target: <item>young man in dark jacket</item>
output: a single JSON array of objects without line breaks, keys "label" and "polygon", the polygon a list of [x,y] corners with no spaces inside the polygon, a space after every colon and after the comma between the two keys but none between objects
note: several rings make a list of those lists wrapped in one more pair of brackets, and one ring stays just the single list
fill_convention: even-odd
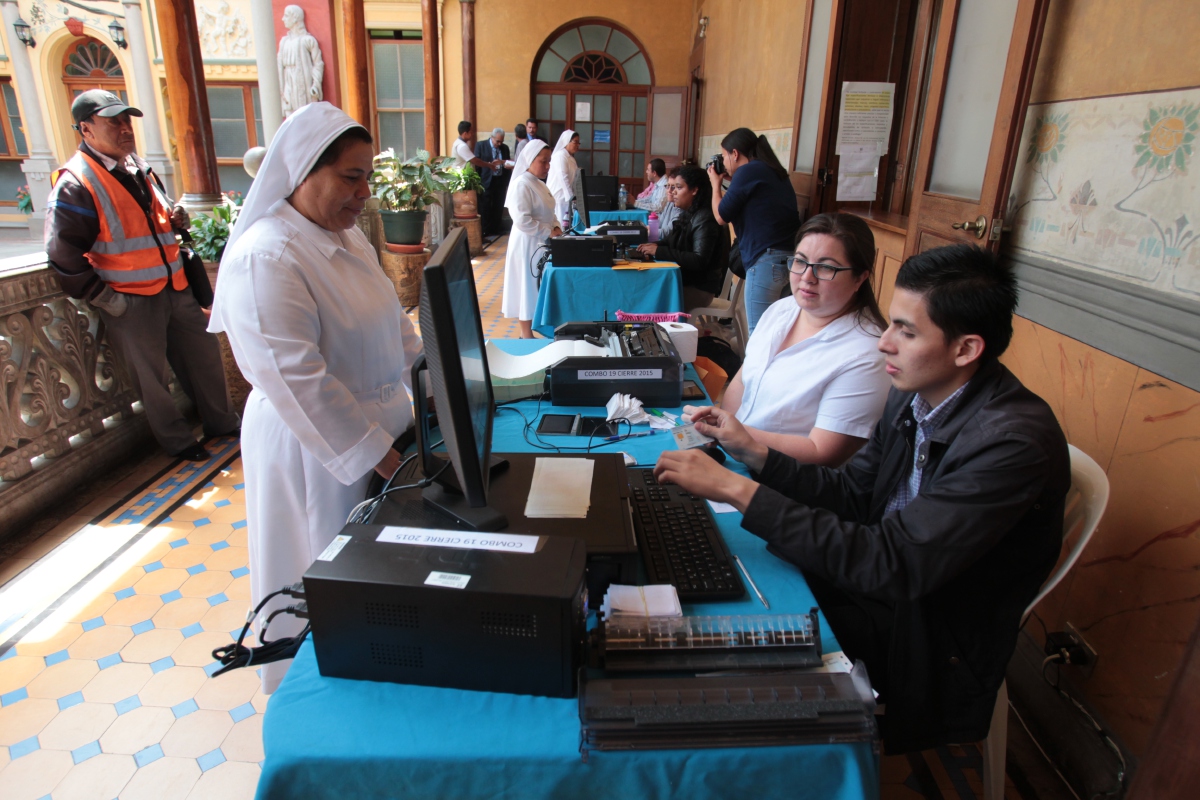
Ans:
[{"label": "young man in dark jacket", "polygon": [[1009,344],[1017,295],[1014,276],[992,254],[967,244],[926,251],[907,260],[898,274],[888,328],[879,341],[893,385],[884,413],[868,443],[840,470],[801,464],[754,441],[733,416],[716,409],[700,409],[698,427],[751,469],[756,481],[726,470],[696,451],[664,453],[655,470],[660,480],[676,483],[698,495],[732,504],[744,513],[743,527],[764,539],[772,551],[800,568],[849,658],[862,659],[887,711],[880,719],[885,746],[890,753],[918,750],[949,742],[978,740],[986,736],[998,689],[1013,651],[1021,616],[1054,566],[1061,547],[1065,496],[1071,481],[1066,440],[1048,404],[1029,391],[997,360]]}]

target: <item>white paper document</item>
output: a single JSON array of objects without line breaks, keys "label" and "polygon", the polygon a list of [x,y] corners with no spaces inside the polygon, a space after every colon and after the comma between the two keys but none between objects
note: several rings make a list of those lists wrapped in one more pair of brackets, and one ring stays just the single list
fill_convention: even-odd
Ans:
[{"label": "white paper document", "polygon": [[844,147],[840,156],[836,197],[837,201],[874,201],[876,197],[880,151],[878,143],[858,145],[848,145]]},{"label": "white paper document", "polygon": [[594,467],[594,461],[586,458],[537,458],[524,514],[530,518],[586,518],[589,507]]},{"label": "white paper document", "polygon": [[836,154],[843,155],[847,146],[880,143],[879,155],[886,155],[892,120],[895,84],[880,82],[843,82],[840,104],[838,133],[835,149]]},{"label": "white paper document", "polygon": [[601,608],[601,614],[606,620],[621,616],[656,617],[682,617],[682,610],[675,587],[669,584],[640,586],[632,586],[611,584],[605,596]]},{"label": "white paper document", "polygon": [[736,512],[737,510],[733,505],[721,502],[709,500],[708,502],[713,513],[719,514]]},{"label": "white paper document", "polygon": [[546,369],[564,358],[575,356],[600,357],[610,355],[606,349],[581,340],[570,340],[556,341],[532,353],[524,355],[513,355],[504,351],[489,340],[486,345],[489,372],[494,377],[510,380],[524,377]]},{"label": "white paper document", "polygon": [[398,526],[386,526],[377,537],[377,542],[466,549],[494,550],[499,552],[528,553],[536,552],[540,536],[532,535],[465,532],[449,530],[414,528]]}]

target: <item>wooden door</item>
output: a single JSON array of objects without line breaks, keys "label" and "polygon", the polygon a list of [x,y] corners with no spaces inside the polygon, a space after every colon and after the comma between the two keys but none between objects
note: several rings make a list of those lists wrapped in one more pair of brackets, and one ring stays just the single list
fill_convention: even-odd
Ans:
[{"label": "wooden door", "polygon": [[997,248],[1002,233],[1005,201],[1011,182],[1018,145],[1049,0],[943,0],[938,28],[914,182],[905,256],[958,241]]},{"label": "wooden door", "polygon": [[829,134],[836,122],[832,113],[833,92],[830,88],[830,77],[835,70],[839,55],[837,31],[841,30],[846,0],[813,0],[808,5],[802,39],[804,43],[799,76],[794,124],[793,149],[790,158],[789,171],[801,215],[806,218],[814,213],[823,184],[831,182],[831,177],[824,166],[827,159]]}]

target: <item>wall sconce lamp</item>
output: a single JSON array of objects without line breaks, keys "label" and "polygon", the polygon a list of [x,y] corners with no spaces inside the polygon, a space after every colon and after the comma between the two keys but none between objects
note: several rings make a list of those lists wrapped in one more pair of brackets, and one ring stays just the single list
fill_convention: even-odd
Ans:
[{"label": "wall sconce lamp", "polygon": [[107,26],[111,40],[120,48],[125,49],[128,45],[125,36],[125,28],[115,19]]},{"label": "wall sconce lamp", "polygon": [[699,29],[699,38],[706,38],[706,30],[709,24],[710,20],[708,16],[703,16],[698,19]]},{"label": "wall sconce lamp", "polygon": [[32,48],[36,46],[36,41],[31,31],[30,25],[21,18],[19,17],[13,24],[14,29],[18,40],[28,47]]}]

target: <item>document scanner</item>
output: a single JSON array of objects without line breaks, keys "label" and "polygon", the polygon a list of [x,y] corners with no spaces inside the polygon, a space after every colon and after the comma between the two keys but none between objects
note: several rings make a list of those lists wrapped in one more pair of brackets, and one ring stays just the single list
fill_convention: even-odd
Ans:
[{"label": "document scanner", "polygon": [[511,534],[404,528],[349,524],[303,576],[314,647],[320,673],[326,676],[555,697],[574,697],[586,630],[585,547],[581,540],[565,536],[516,536]]}]

